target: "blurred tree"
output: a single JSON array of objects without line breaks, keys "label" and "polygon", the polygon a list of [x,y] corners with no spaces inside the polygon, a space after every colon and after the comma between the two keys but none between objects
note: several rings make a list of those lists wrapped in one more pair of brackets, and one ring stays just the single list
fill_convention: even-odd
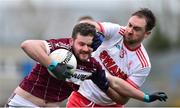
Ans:
[{"label": "blurred tree", "polygon": [[161,27],[157,26],[154,34],[151,39],[148,43],[147,46],[148,50],[155,52],[159,52],[164,51],[170,50],[169,49],[171,46],[171,42],[169,38],[161,32],[160,28]]}]

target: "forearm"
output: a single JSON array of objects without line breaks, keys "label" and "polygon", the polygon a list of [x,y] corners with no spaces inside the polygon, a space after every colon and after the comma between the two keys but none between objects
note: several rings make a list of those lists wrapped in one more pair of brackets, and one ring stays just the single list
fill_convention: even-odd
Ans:
[{"label": "forearm", "polygon": [[[126,97],[132,98],[146,102],[152,102],[158,100],[162,101],[166,101],[167,97],[166,93],[162,92],[157,92],[150,94],[146,94],[141,91],[138,89],[137,89],[128,83],[124,80],[122,79],[108,74],[106,77],[105,72],[104,70],[97,70],[97,72],[92,73],[91,80],[104,92],[114,101],[118,103],[122,103],[122,104],[126,102],[125,100],[122,101],[121,99],[123,99],[122,97]],[[119,95],[120,94],[121,97],[118,97]]]},{"label": "forearm", "polygon": [[24,41],[21,45],[21,47],[26,54],[34,60],[47,67],[51,62],[51,60],[49,56],[48,56],[46,52],[45,47],[42,40],[28,40]]},{"label": "forearm", "polygon": [[109,87],[106,93],[106,95],[110,98],[115,102],[118,104],[124,105],[125,104],[128,102],[129,98],[122,95],[121,95],[115,91],[115,90],[110,87]]},{"label": "forearm", "polygon": [[92,20],[84,20],[79,22],[80,23],[87,23],[91,24],[95,26],[97,31],[101,32],[101,28],[97,22]]},{"label": "forearm", "polygon": [[109,75],[108,78],[109,82],[109,86],[113,89],[118,93],[124,96],[126,96],[130,98],[138,99],[139,100],[144,101],[144,96],[145,96],[144,92],[140,91],[140,90],[135,88],[125,81],[123,79],[119,78]]}]

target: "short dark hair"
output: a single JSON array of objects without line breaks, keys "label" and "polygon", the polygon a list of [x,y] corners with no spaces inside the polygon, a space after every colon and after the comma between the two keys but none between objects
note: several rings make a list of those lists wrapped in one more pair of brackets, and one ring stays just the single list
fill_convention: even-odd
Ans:
[{"label": "short dark hair", "polygon": [[147,8],[141,8],[141,9],[133,13],[132,16],[144,17],[146,20],[146,24],[147,22],[146,27],[146,31],[151,31],[155,25],[156,23],[156,19],[152,11]]},{"label": "short dark hair", "polygon": [[73,27],[72,38],[76,39],[74,38],[76,38],[78,33],[79,33],[84,36],[90,36],[94,37],[96,33],[96,31],[95,26],[88,23],[78,23],[80,24],[76,24],[74,28]]}]

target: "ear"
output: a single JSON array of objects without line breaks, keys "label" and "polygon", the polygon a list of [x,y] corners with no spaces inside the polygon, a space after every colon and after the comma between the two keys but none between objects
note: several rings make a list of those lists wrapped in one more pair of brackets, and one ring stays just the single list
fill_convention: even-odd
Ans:
[{"label": "ear", "polygon": [[145,38],[147,38],[151,33],[151,31],[147,31],[145,34]]},{"label": "ear", "polygon": [[74,41],[73,42],[73,38],[69,38],[71,39],[69,41],[71,46],[72,46]]}]

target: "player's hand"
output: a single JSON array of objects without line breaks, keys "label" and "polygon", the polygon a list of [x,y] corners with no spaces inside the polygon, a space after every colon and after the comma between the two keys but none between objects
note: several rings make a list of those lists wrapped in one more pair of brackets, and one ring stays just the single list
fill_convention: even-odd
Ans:
[{"label": "player's hand", "polygon": [[62,77],[61,76],[64,78],[70,78],[72,74],[71,69],[73,69],[73,67],[74,66],[63,63],[58,63],[54,70],[52,71],[55,71],[57,73],[58,77]]},{"label": "player's hand", "polygon": [[105,36],[101,33],[100,32],[96,32],[96,34],[94,38],[93,37],[93,42],[91,47],[93,48],[93,52],[94,51],[101,45],[103,41]]},{"label": "player's hand", "polygon": [[148,95],[146,94],[144,98],[144,101],[147,102],[152,102],[157,100],[162,101],[166,101],[168,99],[167,95],[163,92],[155,92],[155,93]]},{"label": "player's hand", "polygon": [[54,63],[55,64],[57,65],[53,65],[53,64],[49,66],[48,67],[49,71],[50,69],[50,73],[51,71],[53,75],[54,74],[58,79],[63,79],[63,80],[67,78],[70,78],[73,73],[72,71],[73,67],[74,66],[63,63],[56,63],[58,64]]},{"label": "player's hand", "polygon": [[100,71],[97,71],[91,74],[93,75],[89,78],[103,91],[106,92],[107,91],[109,87],[109,83],[106,77],[105,72],[104,70]]}]

